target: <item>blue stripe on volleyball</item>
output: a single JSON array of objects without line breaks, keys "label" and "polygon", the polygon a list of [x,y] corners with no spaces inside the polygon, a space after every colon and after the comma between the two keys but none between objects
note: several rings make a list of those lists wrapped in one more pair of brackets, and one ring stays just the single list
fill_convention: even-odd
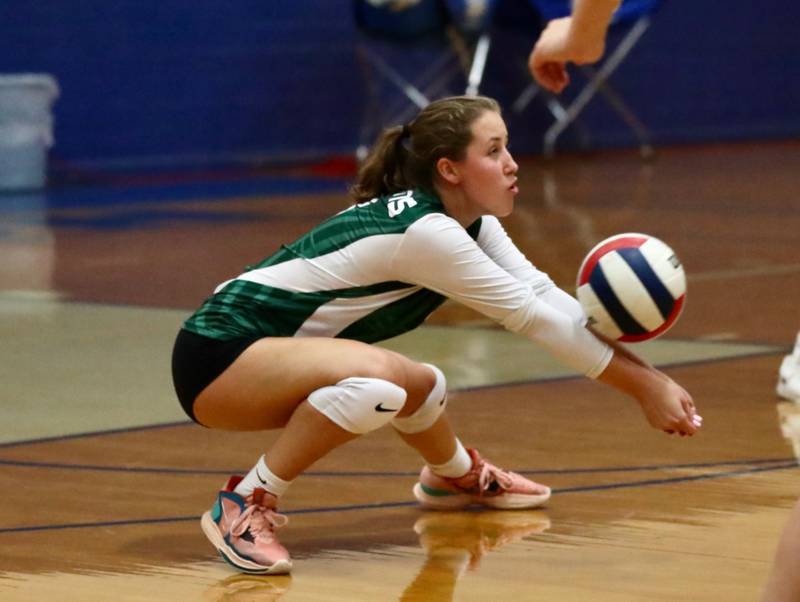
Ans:
[{"label": "blue stripe on volleyball", "polygon": [[655,272],[639,248],[622,248],[617,250],[619,254],[628,264],[637,276],[658,308],[663,318],[667,320],[673,308],[675,301],[672,295]]},{"label": "blue stripe on volleyball", "polygon": [[648,332],[639,322],[635,320],[619,300],[607,280],[600,263],[598,263],[592,272],[589,279],[589,283],[592,289],[608,313],[623,333],[627,335],[637,335],[644,334]]}]

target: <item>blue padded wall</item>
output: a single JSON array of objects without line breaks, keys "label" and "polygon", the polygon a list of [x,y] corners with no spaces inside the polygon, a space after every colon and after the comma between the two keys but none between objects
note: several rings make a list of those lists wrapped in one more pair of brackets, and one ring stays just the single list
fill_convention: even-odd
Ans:
[{"label": "blue padded wall", "polygon": [[[60,166],[190,166],[238,160],[317,158],[351,152],[357,142],[364,90],[353,49],[353,27],[349,0],[229,0],[225,2],[166,0],[147,2],[128,0],[4,0],[0,5],[0,73],[47,72],[56,76],[63,92],[55,107],[57,141],[51,155]],[[798,137],[800,128],[800,6],[790,0],[772,0],[756,3],[746,0],[667,1],[650,31],[611,80],[654,133],[656,144],[726,140]],[[526,83],[523,65],[538,25],[533,18],[511,32],[498,25],[483,91],[506,102]],[[632,142],[623,124],[599,102],[591,106],[584,119],[597,147],[621,146]],[[513,120],[512,133],[516,149],[535,151],[549,117],[540,103]]]},{"label": "blue padded wall", "polygon": [[190,163],[267,155],[287,156],[339,152],[354,134],[356,119],[350,91],[360,82],[352,64],[350,13],[337,2],[317,1],[230,0],[225,2],[166,0],[145,3],[135,0],[30,1],[4,0],[0,5],[0,72],[51,72],[58,80],[63,93],[55,106],[57,143],[52,155],[66,162],[94,162],[111,165]]}]

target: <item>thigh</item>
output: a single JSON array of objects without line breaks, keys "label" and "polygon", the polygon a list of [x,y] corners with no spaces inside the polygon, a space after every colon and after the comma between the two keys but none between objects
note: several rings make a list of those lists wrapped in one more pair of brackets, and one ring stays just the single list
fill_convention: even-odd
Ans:
[{"label": "thigh", "polygon": [[409,397],[418,398],[433,386],[432,372],[424,366],[399,354],[357,341],[327,338],[264,338],[253,343],[219,376],[200,393],[194,403],[194,414],[200,423],[209,427],[236,430],[261,430],[283,427],[298,405],[314,391],[353,376],[383,378],[410,391]]},{"label": "thigh", "polygon": [[173,349],[171,364],[174,388],[183,409],[193,420],[198,421],[193,412],[194,403],[199,393],[203,390],[230,366],[256,339],[216,340],[182,329],[177,335]]}]

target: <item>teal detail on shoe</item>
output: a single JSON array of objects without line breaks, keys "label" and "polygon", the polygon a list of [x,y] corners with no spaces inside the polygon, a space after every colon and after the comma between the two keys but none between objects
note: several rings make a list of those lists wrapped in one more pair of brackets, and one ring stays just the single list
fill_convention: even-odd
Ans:
[{"label": "teal detail on shoe", "polygon": [[[219,494],[220,498],[224,497],[225,498],[236,503],[239,507],[242,512],[244,512],[246,508],[245,500],[238,494],[233,492],[221,491]],[[219,504],[219,497],[218,502]]]},{"label": "teal detail on shoe", "polygon": [[215,523],[219,523],[222,515],[222,511],[221,504],[218,498],[215,502],[211,510],[211,515],[212,519]]},{"label": "teal detail on shoe", "polygon": [[425,485],[425,484],[420,482],[420,485],[425,494],[434,497],[445,497],[449,496],[454,495],[454,493],[446,490],[439,489],[435,489]]}]

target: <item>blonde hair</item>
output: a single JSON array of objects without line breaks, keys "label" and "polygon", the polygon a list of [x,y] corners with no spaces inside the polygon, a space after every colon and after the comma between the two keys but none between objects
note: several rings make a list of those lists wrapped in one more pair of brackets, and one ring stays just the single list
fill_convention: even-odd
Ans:
[{"label": "blonde hair", "polygon": [[356,183],[349,190],[355,202],[364,202],[376,197],[416,188],[432,191],[437,160],[443,157],[457,161],[463,159],[472,137],[471,125],[486,111],[501,112],[499,105],[494,99],[480,96],[458,96],[440,99],[429,104],[407,125],[391,127],[383,131],[359,170]]}]

